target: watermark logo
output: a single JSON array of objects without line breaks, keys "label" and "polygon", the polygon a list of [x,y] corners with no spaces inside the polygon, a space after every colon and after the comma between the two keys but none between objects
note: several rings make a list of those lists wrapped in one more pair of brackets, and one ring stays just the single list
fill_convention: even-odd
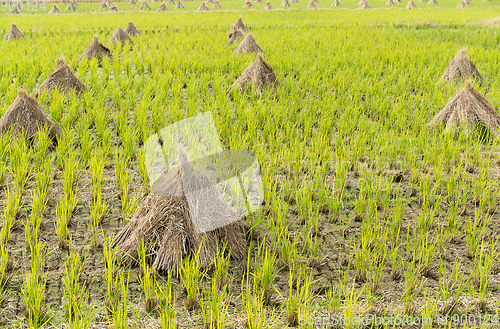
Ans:
[{"label": "watermark logo", "polygon": [[147,140],[144,146],[146,166],[148,172],[150,187],[154,194],[166,196],[185,197],[189,207],[190,215],[195,229],[198,234],[210,231],[238,221],[252,211],[256,210],[263,202],[263,188],[259,164],[254,153],[247,150],[224,150],[220,141],[211,112],[202,114],[177,122],[162,129]]}]

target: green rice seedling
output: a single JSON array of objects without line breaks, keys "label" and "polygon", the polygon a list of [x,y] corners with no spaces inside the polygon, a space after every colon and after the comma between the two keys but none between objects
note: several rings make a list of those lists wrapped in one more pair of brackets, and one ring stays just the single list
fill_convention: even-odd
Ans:
[{"label": "green rice seedling", "polygon": [[75,206],[76,206],[77,201],[73,191],[71,196],[62,195],[59,201],[56,206],[56,232],[58,239],[59,247],[62,249],[67,249],[68,247],[67,238],[68,240],[68,225],[70,221],[71,215]]},{"label": "green rice seedling", "polygon": [[31,152],[26,143],[24,138],[20,137],[17,144],[11,148],[10,159],[10,163],[9,170],[13,177],[13,185],[16,190],[23,192],[30,173],[29,169],[31,157]]},{"label": "green rice seedling", "polygon": [[172,272],[169,272],[164,286],[157,284],[155,291],[156,297],[159,302],[158,308],[159,316],[161,321],[161,325],[163,329],[177,329],[178,327],[176,319],[175,304],[175,300],[173,297],[171,280],[172,276]]},{"label": "green rice seedling", "polygon": [[104,160],[105,156],[104,151],[102,147],[97,147],[94,151],[91,157],[90,164],[91,179],[92,183],[91,187],[92,193],[93,198],[97,198],[101,193],[103,186],[103,173],[105,162]]},{"label": "green rice seedling", "polygon": [[47,311],[44,302],[45,290],[47,279],[47,275],[44,270],[45,246],[38,243],[30,244],[31,257],[30,262],[30,268],[29,272],[25,267],[25,281],[21,289],[20,297],[26,308],[25,314],[24,315],[30,328],[42,328],[50,319],[47,314]]},{"label": "green rice seedling", "polygon": [[76,159],[76,152],[73,150],[69,150],[67,157],[63,161],[64,170],[63,175],[63,187],[64,193],[68,196],[74,193],[76,189],[79,177],[78,176],[78,171],[79,163]]},{"label": "green rice seedling", "polygon": [[424,291],[424,303],[422,306],[421,317],[422,315],[423,328],[426,329],[430,329],[434,328],[432,321],[427,321],[427,319],[435,319],[437,314],[437,307],[438,299],[434,298],[431,297],[433,296],[428,296],[429,292],[426,288]]},{"label": "green rice seedling", "polygon": [[299,267],[293,274],[291,269],[289,275],[289,291],[288,298],[284,298],[276,288],[276,290],[285,301],[286,307],[286,314],[285,324],[289,327],[295,327],[299,325],[299,318],[303,318],[307,317],[309,309],[309,303],[313,297],[310,292],[312,281],[312,276],[310,272],[308,276],[305,273],[305,268]]},{"label": "green rice seedling", "polygon": [[99,231],[100,233],[102,219],[108,208],[107,204],[101,199],[101,192],[99,195],[91,200],[89,202],[90,213],[90,217],[87,222],[87,226],[89,227],[91,234],[91,246],[96,248],[100,246],[99,239],[98,241],[99,235]]},{"label": "green rice seedling", "polygon": [[39,125],[38,130],[37,137],[36,150],[33,155],[33,161],[35,168],[39,168],[43,163],[48,152],[49,147],[52,141],[49,136],[49,131],[47,127],[43,125]]},{"label": "green rice seedling", "polygon": [[251,329],[261,329],[270,327],[277,319],[273,319],[274,315],[274,308],[271,314],[267,314],[267,310],[264,306],[264,299],[263,294],[259,294],[253,291],[247,287],[244,296],[244,304],[246,316],[246,328]]},{"label": "green rice seedling", "polygon": [[198,255],[199,257],[200,248],[196,255],[188,256],[183,262],[180,272],[181,280],[183,284],[187,294],[185,305],[188,311],[192,311],[200,307],[199,303],[197,298],[199,293],[199,284],[201,280],[204,276],[206,272],[206,270],[202,272],[200,269]]},{"label": "green rice seedling", "polygon": [[327,291],[325,296],[326,300],[327,307],[330,314],[334,314],[338,312],[342,304],[343,295],[343,288],[337,283],[333,283]]},{"label": "green rice seedling", "polygon": [[403,297],[404,301],[405,313],[409,314],[417,312],[414,308],[414,300],[418,295],[422,289],[423,279],[418,280],[419,276],[419,269],[415,261],[414,257],[408,264],[408,266],[404,272],[404,290]]},{"label": "green rice seedling", "polygon": [[[89,295],[84,285],[81,284],[80,279],[85,261],[76,250],[70,247],[70,252],[65,262],[65,271],[66,275],[63,277],[64,291],[64,304],[65,314],[68,320],[68,324],[70,328],[82,328],[89,325],[94,315],[94,309],[89,307]],[[69,246],[73,245],[70,238]]]},{"label": "green rice seedling", "polygon": [[356,324],[352,320],[358,318],[356,317],[362,318],[368,310],[368,303],[360,301],[360,297],[366,285],[356,294],[354,288],[354,282],[353,282],[350,289],[346,286],[344,286],[344,294],[345,298],[342,310],[342,315],[345,320],[345,328],[356,328]]},{"label": "green rice seedling", "polygon": [[144,240],[141,240],[138,244],[138,260],[141,267],[141,275],[139,278],[139,280],[144,296],[145,309],[147,313],[153,312],[157,308],[158,304],[154,290],[156,286],[155,279],[155,275],[154,271],[148,263],[148,248]]},{"label": "green rice seedling", "polygon": [[64,163],[70,153],[74,148],[74,131],[63,131],[58,135],[58,142],[56,150],[56,168],[63,170],[64,168]]},{"label": "green rice seedling", "polygon": [[493,242],[488,250],[486,249],[485,242],[481,240],[481,244],[479,252],[475,256],[473,260],[475,273],[473,275],[473,282],[476,286],[478,290],[478,294],[483,300],[486,296],[486,293],[492,268],[500,253],[496,248],[496,241]]},{"label": "green rice seedling", "polygon": [[14,274],[13,270],[12,272],[13,267],[12,258],[9,257],[9,251],[7,245],[4,243],[0,243],[0,292],[4,292],[3,291],[12,278]]},{"label": "green rice seedling", "polygon": [[22,191],[16,189],[12,192],[8,185],[6,188],[6,201],[4,205],[3,214],[3,224],[0,230],[0,237],[7,238],[10,236],[10,231],[17,225],[15,222],[18,212],[21,207],[21,203]]},{"label": "green rice seedling", "polygon": [[225,328],[226,324],[226,319],[230,296],[229,294],[230,288],[226,284],[222,289],[218,289],[216,280],[212,280],[212,283],[209,290],[208,288],[205,292],[204,291],[201,311],[204,325],[204,328],[209,329],[221,329]]},{"label": "green rice seedling", "polygon": [[255,270],[254,283],[256,288],[258,288],[263,297],[263,300],[266,305],[271,302],[272,292],[274,289],[274,280],[278,274],[278,270],[275,266],[277,255],[265,247],[265,239],[260,246],[258,252],[257,256],[255,260]]},{"label": "green rice seedling", "polygon": [[142,185],[144,193],[147,193],[149,190],[149,179],[145,161],[145,156],[144,151],[142,148],[137,150],[136,155],[138,164],[138,168],[142,183]]},{"label": "green rice seedling", "polygon": [[216,283],[217,289],[222,290],[228,284],[228,280],[229,273],[228,273],[230,262],[230,253],[226,251],[226,245],[222,245],[218,244],[217,247],[217,251],[213,261],[214,268],[213,275],[213,279]]},{"label": "green rice seedling", "polygon": [[[108,315],[114,315],[119,306],[119,302],[120,293],[119,289],[120,279],[119,275],[117,275],[118,270],[117,265],[117,257],[116,252],[111,246],[112,237],[110,235],[106,240],[103,246],[104,262],[105,268],[105,272],[107,283],[107,298],[105,304]],[[123,273],[120,274],[123,276]]]},{"label": "green rice seedling", "polygon": [[128,322],[128,289],[130,276],[130,272],[128,270],[126,279],[125,277],[124,270],[122,269],[118,271],[117,280],[118,281],[121,295],[121,299],[112,313],[112,323],[108,320],[109,323],[113,325],[113,328],[122,329],[129,329]]}]

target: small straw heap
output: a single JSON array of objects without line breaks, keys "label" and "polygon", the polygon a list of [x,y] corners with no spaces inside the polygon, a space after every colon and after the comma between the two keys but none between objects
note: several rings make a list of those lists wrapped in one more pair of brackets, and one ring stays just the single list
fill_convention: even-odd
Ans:
[{"label": "small straw heap", "polygon": [[234,25],[233,25],[228,33],[228,44],[231,45],[235,42],[239,40],[244,38],[244,35],[242,31]]},{"label": "small straw heap", "polygon": [[362,0],[362,3],[357,9],[361,10],[366,9],[372,9],[372,8],[368,3],[366,0]]},{"label": "small straw heap", "polygon": [[465,129],[464,133],[468,134],[472,129],[477,127],[486,129],[491,135],[495,135],[500,125],[500,117],[491,104],[476,90],[468,80],[465,85],[446,105],[428,124],[430,126],[444,125],[446,130],[457,128],[463,125]]},{"label": "small straw heap", "polygon": [[249,8],[254,7],[251,1],[250,0],[246,0],[246,1],[243,7],[241,8]]},{"label": "small straw heap", "polygon": [[236,55],[242,53],[250,53],[257,52],[264,53],[264,52],[261,47],[257,44],[252,34],[250,32],[245,38],[236,49],[234,53]]},{"label": "small straw heap", "polygon": [[117,12],[120,10],[114,5],[112,5],[110,9],[110,12]]},{"label": "small straw heap", "polygon": [[472,78],[476,79],[481,85],[483,81],[483,77],[477,69],[473,62],[469,59],[466,53],[466,49],[460,49],[457,54],[450,62],[440,80],[440,82],[445,81],[449,82],[450,81],[458,82],[459,83],[464,81],[465,79]]},{"label": "small straw heap", "polygon": [[109,49],[100,43],[97,36],[94,36],[94,37],[91,43],[88,47],[78,59],[78,61],[80,61],[85,57],[89,59],[96,58],[99,64],[103,59],[105,55],[111,57],[111,53]]},{"label": "small straw heap", "polygon": [[212,8],[222,8],[222,6],[219,2],[218,0],[215,0],[212,6]]},{"label": "small straw heap", "polygon": [[57,65],[55,70],[51,72],[47,78],[40,86],[36,94],[38,94],[45,90],[49,91],[57,89],[61,91],[66,94],[72,90],[74,90],[77,94],[81,94],[86,90],[86,86],[77,78],[72,70],[62,58],[57,59]]},{"label": "small straw heap", "polygon": [[244,32],[249,32],[248,28],[247,27],[243,21],[241,17],[240,16],[234,25],[236,28]]},{"label": "small straw heap", "polygon": [[137,5],[137,2],[135,0],[131,0],[127,3],[130,5]]},{"label": "small straw heap", "polygon": [[114,32],[110,40],[111,43],[116,44],[117,42],[121,42],[123,46],[127,42],[131,45],[133,45],[133,41],[132,40],[126,32],[120,27],[118,27]]},{"label": "small straw heap", "polygon": [[244,92],[247,84],[251,83],[254,88],[255,93],[260,96],[263,91],[265,86],[268,86],[272,88],[276,88],[279,83],[275,74],[271,66],[266,62],[261,53],[258,53],[255,62],[248,66],[243,73],[230,88],[231,90],[237,85],[242,93]]},{"label": "small straw heap", "polygon": [[165,2],[166,4],[175,5],[175,2],[172,0],[168,0]]},{"label": "small straw heap", "polygon": [[310,0],[310,1],[307,7],[306,6],[306,10],[318,10],[318,7],[315,5],[314,0]]},{"label": "small straw heap", "polygon": [[332,5],[332,7],[342,6],[341,2],[339,0],[335,0]]},{"label": "small straw heap", "polygon": [[207,213],[208,217],[216,217],[220,220],[233,214],[234,210],[222,198],[219,189],[204,187],[213,185],[205,175],[196,171],[183,148],[178,146],[178,166],[169,176],[163,177],[150,194],[144,198],[131,221],[116,235],[111,246],[121,251],[121,258],[124,265],[132,266],[137,264],[138,254],[138,248],[143,242],[148,247],[147,253],[156,271],[163,274],[172,271],[173,276],[178,276],[184,257],[189,255],[198,257],[199,265],[202,269],[209,266],[217,253],[217,245],[226,245],[226,249],[234,259],[241,260],[246,254],[246,243],[243,229],[245,224],[237,222],[200,234],[196,233],[191,215],[191,211],[184,191],[200,187],[197,191],[211,190],[199,197],[199,204]]},{"label": "small straw heap", "polygon": [[280,6],[283,7],[289,7],[291,6],[288,0],[283,0],[283,1]]},{"label": "small straw heap", "polygon": [[19,30],[15,24],[12,24],[9,30],[6,34],[4,38],[6,40],[18,39],[22,39],[25,38],[25,35]]},{"label": "small straw heap", "polygon": [[385,5],[387,6],[391,6],[396,4],[392,1],[394,0],[388,0]]},{"label": "small straw heap", "polygon": [[438,4],[437,0],[432,0],[427,4],[432,5],[438,5]]},{"label": "small straw heap", "polygon": [[147,1],[143,1],[140,8],[142,10],[151,10],[151,7],[145,2]]},{"label": "small straw heap", "polygon": [[51,14],[57,14],[61,13],[58,7],[56,7],[58,6],[54,4],[52,10],[48,13]]},{"label": "small straw heap", "polygon": [[210,9],[206,6],[205,2],[202,2],[201,4],[196,11],[200,12],[205,11],[209,11]]},{"label": "small straw heap", "polygon": [[166,2],[162,2],[162,3],[158,9],[159,12],[168,12],[169,10],[165,3]]},{"label": "small straw heap", "polygon": [[408,9],[412,9],[417,8],[416,4],[412,1],[414,0],[412,0],[407,4],[406,8]]},{"label": "small straw heap", "polygon": [[141,34],[137,29],[136,27],[132,21],[130,21],[127,25],[124,31],[130,36],[140,36]]},{"label": "small straw heap", "polygon": [[35,141],[38,132],[39,126],[46,126],[49,130],[49,136],[54,142],[59,132],[58,125],[48,119],[43,112],[41,107],[32,97],[28,96],[24,90],[19,90],[18,96],[0,119],[0,133],[4,133],[11,132],[12,136],[17,136],[23,134],[27,141],[31,143]]},{"label": "small straw heap", "polygon": [[176,9],[181,9],[185,8],[184,5],[183,5],[181,0],[178,0],[178,1],[175,7],[173,8]]},{"label": "small straw heap", "polygon": [[105,1],[103,1],[98,9],[99,10],[104,10],[108,8],[108,7]]},{"label": "small straw heap", "polygon": [[467,3],[463,0],[461,0],[459,4],[456,7],[456,9],[464,9],[468,7]]},{"label": "small straw heap", "polygon": [[76,11],[77,9],[77,7],[75,3],[74,2],[70,2],[68,6],[66,7],[65,11]]},{"label": "small straw heap", "polygon": [[263,9],[264,10],[270,10],[274,9],[270,3],[269,1],[268,1]]}]

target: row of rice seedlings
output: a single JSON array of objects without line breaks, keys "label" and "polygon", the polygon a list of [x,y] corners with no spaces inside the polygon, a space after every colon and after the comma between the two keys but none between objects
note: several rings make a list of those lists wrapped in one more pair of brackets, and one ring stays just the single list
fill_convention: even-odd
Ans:
[{"label": "row of rice seedlings", "polygon": [[167,329],[177,329],[178,327],[176,318],[175,299],[173,295],[172,288],[171,277],[172,279],[172,272],[169,272],[165,283],[163,286],[158,283],[155,290],[156,298],[158,301],[158,313],[161,323],[162,328]]},{"label": "row of rice seedlings", "polygon": [[121,201],[122,211],[122,218],[126,220],[132,217],[134,213],[139,200],[139,195],[131,195],[129,188],[130,176],[128,162],[129,164],[130,159],[124,150],[124,149],[117,147],[115,150],[115,157],[116,161],[115,168],[115,180],[116,188],[118,191],[118,195]]},{"label": "row of rice seedlings", "polygon": [[139,281],[144,295],[144,303],[146,312],[149,313],[157,309],[158,305],[158,301],[157,297],[155,293],[156,284],[155,275],[154,271],[148,262],[148,255],[149,257],[148,247],[143,239],[138,246],[138,261],[141,269],[141,273],[139,277]]},{"label": "row of rice seedlings", "polygon": [[[68,323],[69,328],[78,329],[88,328],[91,322],[94,318],[94,308],[89,306],[89,294],[86,290],[85,286],[81,284],[80,278],[83,270],[85,259],[82,259],[79,253],[71,247],[70,252],[65,262],[65,276],[63,277],[64,291],[64,301],[63,299],[65,313]],[[70,237],[69,245],[72,246],[72,242]]]},{"label": "row of rice seedlings", "polygon": [[106,154],[104,149],[100,146],[93,150],[90,162],[91,186],[91,191],[92,197],[89,202],[90,214],[87,224],[90,231],[90,243],[92,247],[100,247],[99,238],[99,233],[101,229],[101,221],[108,207],[102,196],[102,190],[104,182],[103,178],[103,174],[105,163]]},{"label": "row of rice seedlings", "polygon": [[198,298],[199,296],[199,283],[206,274],[207,270],[201,271],[199,264],[199,255],[201,248],[198,250],[196,255],[189,256],[183,261],[180,272],[180,277],[187,295],[186,298],[185,306],[188,311],[193,311],[199,308],[200,306]]},{"label": "row of rice seedlings", "polygon": [[46,245],[38,241],[30,244],[30,269],[25,267],[25,280],[21,288],[20,297],[26,308],[24,315],[27,323],[30,328],[42,328],[50,319],[47,313],[47,309],[44,302],[45,291],[47,280],[47,274],[44,270],[44,261],[47,254]]}]

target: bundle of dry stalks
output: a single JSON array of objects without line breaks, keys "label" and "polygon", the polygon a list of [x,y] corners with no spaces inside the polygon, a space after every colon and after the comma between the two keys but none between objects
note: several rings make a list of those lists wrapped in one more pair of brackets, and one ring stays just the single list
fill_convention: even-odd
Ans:
[{"label": "bundle of dry stalks", "polygon": [[332,7],[342,6],[340,5],[342,5],[340,1],[339,0],[335,0],[332,5]]},{"label": "bundle of dry stalks", "polygon": [[142,10],[151,10],[151,8],[147,3],[146,1],[143,1],[140,8]]},{"label": "bundle of dry stalks", "polygon": [[71,1],[67,7],[66,7],[65,11],[76,11],[77,9],[76,5],[72,2]]},{"label": "bundle of dry stalks", "polygon": [[130,5],[137,5],[137,2],[135,0],[131,0],[127,3]]},{"label": "bundle of dry stalks", "polygon": [[102,61],[105,56],[107,56],[111,57],[111,53],[109,49],[100,43],[97,36],[94,36],[92,41],[90,45],[88,47],[78,59],[78,61],[80,61],[85,57],[89,59],[96,58],[98,63]]},{"label": "bundle of dry stalks", "polygon": [[310,0],[310,1],[307,7],[306,6],[306,10],[318,10],[318,7],[315,5],[314,0]]},{"label": "bundle of dry stalks", "polygon": [[455,129],[464,125],[465,133],[469,133],[474,128],[478,127],[485,128],[490,134],[495,135],[500,125],[500,117],[493,107],[484,96],[474,89],[471,83],[468,80],[465,85],[428,124],[430,126],[444,125],[446,129]]},{"label": "bundle of dry stalks", "polygon": [[251,1],[250,0],[246,0],[246,1],[243,7],[241,8],[249,8],[254,7]]},{"label": "bundle of dry stalks", "polygon": [[119,12],[119,9],[114,5],[112,5],[109,11],[112,12]]},{"label": "bundle of dry stalks", "polygon": [[119,42],[123,43],[121,44],[123,45],[128,42],[131,45],[133,45],[133,41],[132,40],[126,32],[120,27],[118,27],[114,32],[110,40],[111,43],[115,44]]},{"label": "bundle of dry stalks", "polygon": [[219,2],[218,0],[215,0],[212,6],[212,8],[222,8],[222,6]]},{"label": "bundle of dry stalks", "polygon": [[54,4],[52,10],[48,13],[51,14],[59,14],[60,12],[59,7],[58,9],[57,5]]},{"label": "bundle of dry stalks", "polygon": [[206,6],[205,2],[202,2],[201,4],[196,11],[200,12],[203,11],[209,11],[210,9]]},{"label": "bundle of dry stalks", "polygon": [[46,117],[41,108],[33,97],[28,96],[24,90],[19,90],[18,96],[0,119],[0,133],[5,133],[9,132],[14,136],[23,135],[30,144],[36,143],[37,135],[39,127],[44,126],[48,128],[49,136],[54,143],[59,132],[58,126]]},{"label": "bundle of dry stalks", "polygon": [[464,9],[468,7],[467,3],[463,0],[461,0],[457,6],[456,5],[456,9]]},{"label": "bundle of dry stalks", "polygon": [[456,55],[450,62],[442,76],[439,82],[446,81],[452,81],[460,83],[467,79],[472,78],[476,79],[481,85],[484,79],[472,61],[468,57],[466,53],[466,49],[460,49]]},{"label": "bundle of dry stalks", "polygon": [[244,32],[248,32],[249,31],[247,27],[244,22],[243,22],[241,17],[240,16],[234,25],[236,28]]},{"label": "bundle of dry stalks", "polygon": [[250,32],[243,40],[240,44],[236,49],[234,53],[236,55],[242,53],[250,53],[257,52],[264,53],[264,52],[261,47],[257,44],[252,34]]},{"label": "bundle of dry stalks", "polygon": [[166,2],[162,2],[162,3],[158,9],[159,12],[168,12],[169,10],[165,3]]},{"label": "bundle of dry stalks", "polygon": [[394,0],[388,0],[385,5],[387,6],[391,6],[396,4],[392,1]]},{"label": "bundle of dry stalks", "polygon": [[112,245],[122,252],[122,263],[130,266],[137,265],[138,253],[138,246],[144,241],[148,249],[147,253],[154,267],[158,272],[163,273],[170,271],[177,276],[184,257],[188,255],[197,256],[202,268],[211,264],[217,251],[217,245],[226,245],[226,250],[236,259],[242,259],[246,253],[246,243],[243,230],[243,222],[234,222],[222,227],[201,234],[197,234],[192,220],[191,211],[184,191],[204,191],[208,189],[208,194],[199,194],[198,205],[206,215],[207,220],[211,216],[216,216],[218,221],[234,216],[234,210],[222,199],[221,194],[210,179],[201,173],[197,172],[190,162],[185,151],[180,147],[178,151],[178,165],[171,174],[160,179],[151,193],[143,199],[133,218],[113,240]]},{"label": "bundle of dry stalks", "polygon": [[25,35],[19,30],[15,24],[12,24],[9,30],[5,36],[4,39],[6,40],[17,39],[21,39],[25,38]]},{"label": "bundle of dry stalks", "polygon": [[362,4],[356,9],[360,10],[367,9],[372,9],[372,8],[368,3],[366,0],[364,0]]},{"label": "bundle of dry stalks", "polygon": [[247,67],[243,73],[235,82],[231,87],[231,91],[236,85],[243,93],[248,83],[251,83],[253,87],[256,94],[260,96],[262,93],[265,86],[272,88],[276,88],[279,83],[277,78],[272,68],[263,57],[262,53],[257,53],[257,57],[254,63]]},{"label": "bundle of dry stalks", "polygon": [[99,10],[106,10],[108,7],[105,1],[103,1],[98,9]]},{"label": "bundle of dry stalks", "polygon": [[228,33],[228,44],[231,45],[235,42],[243,38],[244,38],[244,36],[243,32],[234,25],[233,25],[231,29]]},{"label": "bundle of dry stalks", "polygon": [[181,9],[185,8],[181,1],[182,0],[178,0],[178,1],[175,7],[173,8],[176,9]]},{"label": "bundle of dry stalks", "polygon": [[86,90],[86,86],[77,78],[71,69],[61,57],[57,61],[57,65],[55,70],[51,72],[47,78],[40,86],[36,94],[38,94],[45,90],[49,91],[57,89],[61,90],[62,92],[66,94],[72,90],[74,90],[77,94],[81,94]]},{"label": "bundle of dry stalks", "polygon": [[271,5],[269,1],[268,1],[263,9],[264,10],[272,10],[274,9],[272,5]]},{"label": "bundle of dry stalks", "polygon": [[432,0],[427,4],[432,5],[438,5],[438,4],[437,0]]},{"label": "bundle of dry stalks", "polygon": [[126,27],[124,31],[130,36],[140,36],[141,34],[137,29],[133,22],[131,20]]},{"label": "bundle of dry stalks", "polygon": [[416,4],[412,1],[414,0],[412,0],[407,4],[406,9],[412,9],[417,8]]},{"label": "bundle of dry stalks", "polygon": [[280,6],[281,7],[285,7],[283,8],[288,7],[289,7],[291,6],[288,0],[283,0],[283,1]]}]

